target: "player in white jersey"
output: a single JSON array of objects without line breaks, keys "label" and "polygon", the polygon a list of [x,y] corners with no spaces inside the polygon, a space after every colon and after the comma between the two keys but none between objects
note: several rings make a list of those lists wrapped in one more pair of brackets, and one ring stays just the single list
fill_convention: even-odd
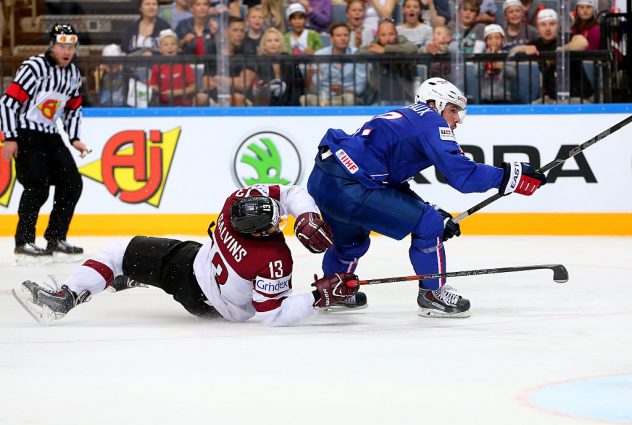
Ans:
[{"label": "player in white jersey", "polygon": [[[82,191],[82,180],[72,156],[61,137],[57,125],[58,120],[62,121],[71,145],[84,156],[89,149],[80,141],[80,125],[82,113],[82,102],[80,94],[82,79],[79,69],[73,62],[78,43],[78,37],[72,25],[55,24],[49,34],[50,44],[47,52],[24,61],[6,92],[0,99],[0,128],[6,140],[2,153],[7,160],[14,158],[17,178],[24,188],[18,211],[19,218],[15,236],[15,254],[22,258],[49,257],[54,253],[69,254],[81,254],[84,250],[66,243],[67,232]],[[55,186],[54,202],[47,229],[44,234],[47,244],[46,250],[35,245],[35,228],[40,209],[49,196],[50,186]]]},{"label": "player in white jersey", "polygon": [[257,185],[252,187],[238,190],[229,196],[222,209],[215,227],[213,222],[209,227],[209,240],[203,244],[195,242],[161,238],[137,236],[126,244],[113,244],[88,260],[75,271],[60,288],[46,288],[34,282],[24,281],[13,293],[22,306],[41,324],[64,317],[68,311],[109,287],[117,291],[141,284],[155,286],[170,294],[192,314],[207,318],[222,317],[230,321],[244,321],[255,316],[265,325],[288,326],[316,313],[316,308],[330,307],[354,295],[358,289],[357,277],[351,273],[338,273],[316,280],[313,284],[315,291],[292,295],[292,279],[293,259],[281,231],[286,213],[296,216],[295,235],[311,252],[318,253],[325,251],[332,243],[331,233],[327,224],[322,221],[312,197],[299,186]]}]

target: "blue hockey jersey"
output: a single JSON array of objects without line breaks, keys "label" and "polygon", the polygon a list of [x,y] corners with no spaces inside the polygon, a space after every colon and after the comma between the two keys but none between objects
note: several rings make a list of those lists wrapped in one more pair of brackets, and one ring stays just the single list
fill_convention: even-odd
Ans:
[{"label": "blue hockey jersey", "polygon": [[502,169],[484,164],[478,164],[465,156],[448,124],[436,111],[421,103],[418,103],[399,109],[374,117],[353,134],[349,135],[341,130],[329,129],[319,144],[320,148],[328,147],[337,160],[352,178],[369,188],[378,188],[398,186],[413,178],[417,173],[433,165],[445,178],[450,186],[463,193],[482,192],[499,187],[504,173]]}]

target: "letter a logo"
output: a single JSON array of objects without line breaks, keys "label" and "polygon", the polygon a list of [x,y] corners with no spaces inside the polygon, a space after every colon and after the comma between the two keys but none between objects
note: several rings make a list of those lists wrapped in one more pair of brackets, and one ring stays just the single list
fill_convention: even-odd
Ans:
[{"label": "letter a logo", "polygon": [[60,104],[60,101],[49,99],[38,105],[37,108],[41,111],[43,116],[51,121],[54,117]]}]

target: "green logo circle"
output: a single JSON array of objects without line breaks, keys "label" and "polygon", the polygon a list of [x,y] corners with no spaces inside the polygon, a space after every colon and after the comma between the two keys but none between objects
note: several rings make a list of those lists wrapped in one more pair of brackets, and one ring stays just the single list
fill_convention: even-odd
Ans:
[{"label": "green logo circle", "polygon": [[287,136],[275,131],[260,131],[249,136],[239,145],[234,156],[233,175],[238,187],[245,187],[257,184],[270,184],[291,185],[299,183],[302,171],[300,154],[295,144]]}]

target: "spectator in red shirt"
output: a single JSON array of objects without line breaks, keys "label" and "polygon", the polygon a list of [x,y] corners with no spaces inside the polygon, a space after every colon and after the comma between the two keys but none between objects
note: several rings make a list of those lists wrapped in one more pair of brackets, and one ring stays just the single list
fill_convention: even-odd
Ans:
[{"label": "spectator in red shirt", "polygon": [[600,38],[601,40],[600,26],[596,17],[596,1],[592,0],[577,0],[575,11],[575,19],[571,30],[574,35],[583,35],[588,41],[588,46],[586,50],[598,50],[600,47]]},{"label": "spectator in red shirt", "polygon": [[[150,85],[154,93],[158,93],[159,99],[158,105],[167,105],[190,106],[193,102],[193,96],[195,92],[195,74],[190,65],[179,63],[163,63],[154,65],[151,72]],[[159,36],[159,50],[161,55],[165,57],[176,57],[179,51],[179,41],[177,35],[172,29],[162,30]]]}]

